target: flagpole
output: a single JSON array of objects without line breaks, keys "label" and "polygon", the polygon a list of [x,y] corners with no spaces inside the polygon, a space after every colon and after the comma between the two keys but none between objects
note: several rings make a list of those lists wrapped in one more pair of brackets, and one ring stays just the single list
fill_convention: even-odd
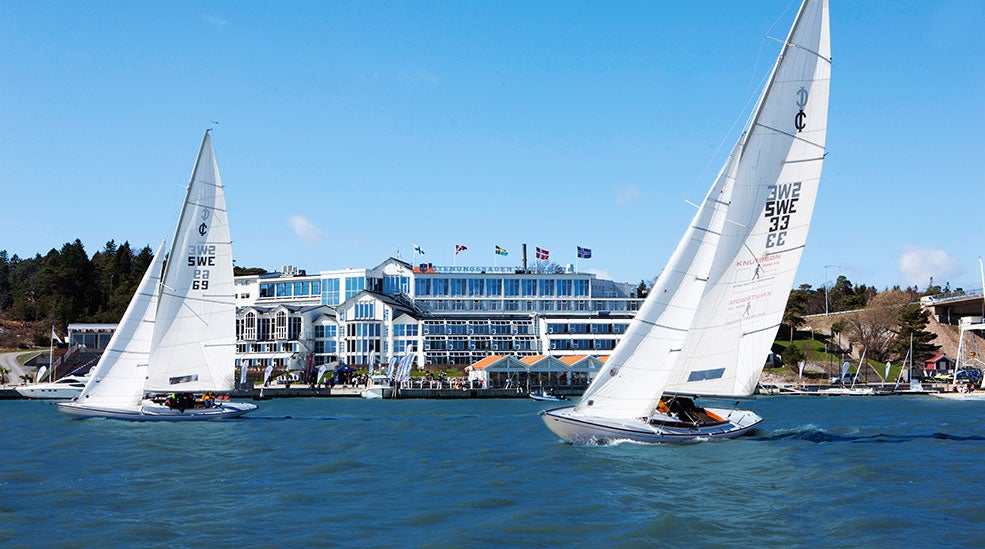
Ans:
[{"label": "flagpole", "polygon": [[55,335],[54,326],[52,326],[51,333],[51,337],[49,339],[49,373],[48,371],[49,382],[53,381],[53,345],[53,337]]}]

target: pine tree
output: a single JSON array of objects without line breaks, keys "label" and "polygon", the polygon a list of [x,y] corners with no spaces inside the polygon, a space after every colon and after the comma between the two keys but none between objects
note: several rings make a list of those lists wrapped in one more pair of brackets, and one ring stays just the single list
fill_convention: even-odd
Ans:
[{"label": "pine tree", "polygon": [[931,314],[917,303],[911,303],[904,308],[900,317],[898,328],[892,346],[892,351],[897,360],[903,360],[910,349],[910,340],[911,334],[913,339],[913,363],[919,363],[935,355],[941,347],[932,343],[936,339],[936,335],[926,330]]}]

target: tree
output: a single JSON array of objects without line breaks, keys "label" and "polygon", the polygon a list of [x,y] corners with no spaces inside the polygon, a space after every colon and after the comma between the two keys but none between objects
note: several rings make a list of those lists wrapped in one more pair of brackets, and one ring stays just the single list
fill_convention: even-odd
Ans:
[{"label": "tree", "polygon": [[932,343],[936,338],[935,334],[926,330],[930,319],[930,312],[917,303],[910,303],[904,307],[901,313],[896,333],[891,349],[892,353],[896,359],[903,360],[909,352],[911,337],[913,345],[913,355],[912,359],[914,363],[920,363],[924,360],[930,358],[939,351],[940,346]]},{"label": "tree", "polygon": [[234,276],[259,275],[266,274],[268,270],[258,267],[242,267],[234,266],[233,270],[234,272]]},{"label": "tree", "polygon": [[849,340],[865,349],[867,357],[879,362],[887,360],[890,356],[903,309],[909,304],[908,296],[904,292],[897,290],[889,290],[875,296],[865,309],[847,318],[846,323],[846,334]]},{"label": "tree", "polygon": [[641,280],[637,288],[637,297],[641,299],[646,298],[648,294],[648,286],[646,280]]},{"label": "tree", "polygon": [[789,340],[792,345],[796,329],[804,324],[805,320],[803,317],[806,313],[807,293],[803,285],[800,289],[791,291],[783,317],[782,322],[788,326],[789,330]]}]

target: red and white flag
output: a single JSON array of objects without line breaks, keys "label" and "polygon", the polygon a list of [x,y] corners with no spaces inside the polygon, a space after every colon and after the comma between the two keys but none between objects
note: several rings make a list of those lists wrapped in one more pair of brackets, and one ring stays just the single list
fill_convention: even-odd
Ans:
[{"label": "red and white flag", "polygon": [[548,260],[549,258],[549,251],[545,249],[539,248],[541,247],[536,247],[536,258],[539,260]]},{"label": "red and white flag", "polygon": [[455,248],[455,255],[458,255],[459,252],[464,251],[468,249],[465,245],[457,245],[456,243]]}]

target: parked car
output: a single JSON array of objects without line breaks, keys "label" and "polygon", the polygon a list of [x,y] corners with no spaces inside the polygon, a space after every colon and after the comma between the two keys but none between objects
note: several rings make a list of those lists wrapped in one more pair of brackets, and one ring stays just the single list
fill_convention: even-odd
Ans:
[{"label": "parked car", "polygon": [[982,379],[982,371],[975,369],[962,369],[957,372],[955,376],[955,382],[960,383],[980,383]]}]

